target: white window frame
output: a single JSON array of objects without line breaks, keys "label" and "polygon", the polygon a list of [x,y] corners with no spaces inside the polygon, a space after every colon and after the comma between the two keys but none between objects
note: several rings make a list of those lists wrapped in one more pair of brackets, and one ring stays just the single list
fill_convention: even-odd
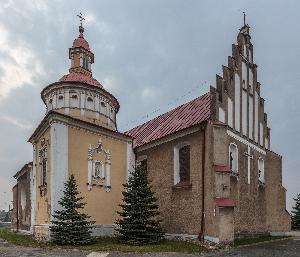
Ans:
[{"label": "white window frame", "polygon": [[[190,146],[192,145],[188,142],[184,142],[177,144],[174,148],[174,158],[174,185],[178,184],[180,181],[180,171],[179,154],[179,150],[184,147],[186,146]],[[190,175],[190,179],[191,181],[191,177]]]}]

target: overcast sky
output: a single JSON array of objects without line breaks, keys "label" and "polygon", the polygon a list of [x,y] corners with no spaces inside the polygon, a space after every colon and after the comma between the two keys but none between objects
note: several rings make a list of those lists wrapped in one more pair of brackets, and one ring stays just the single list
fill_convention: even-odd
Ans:
[{"label": "overcast sky", "polygon": [[49,84],[56,81],[67,72],[69,67],[68,50],[78,33],[78,19],[75,15],[81,12],[86,16],[85,35],[95,56],[95,62],[92,68],[94,76],[119,100],[121,107],[118,117],[119,130],[124,131],[157,115],[207,92],[209,85],[215,85],[215,75],[221,72],[222,65],[227,65],[227,56],[231,54],[231,45],[236,42],[237,33],[243,22],[242,11],[246,11],[254,49],[254,60],[258,67],[258,79],[261,83],[261,94],[266,100],[265,106],[271,131],[271,146],[272,150],[283,155],[283,183],[287,190],[288,209],[292,208],[292,198],[300,191],[300,159],[298,155],[300,146],[300,121],[299,117],[300,101],[300,34],[299,30],[300,18],[300,1],[250,1],[146,0],[136,0],[68,1],[56,0],[46,1],[0,0],[0,208],[7,208],[11,197],[11,188],[15,182],[12,178],[13,174],[27,162],[32,160],[32,149],[27,140],[44,115],[45,108],[40,97],[40,91]]}]

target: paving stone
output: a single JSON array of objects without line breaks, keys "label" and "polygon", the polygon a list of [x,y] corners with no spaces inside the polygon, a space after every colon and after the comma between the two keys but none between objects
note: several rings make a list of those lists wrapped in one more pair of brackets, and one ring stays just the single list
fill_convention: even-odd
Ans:
[{"label": "paving stone", "polygon": [[[148,253],[144,254],[138,253],[120,253],[116,252],[112,253],[96,252],[86,253],[88,252],[82,252],[76,249],[75,250],[53,249],[31,248],[27,248],[15,246],[6,246],[0,245],[0,257],[41,257],[45,256],[50,257],[199,257],[199,254],[167,253]],[[271,242],[267,243],[238,248],[233,249],[219,252],[215,252],[203,254],[200,256],[209,257],[281,257],[300,257],[300,240],[294,240],[300,238],[294,238],[296,239],[291,239]]]}]

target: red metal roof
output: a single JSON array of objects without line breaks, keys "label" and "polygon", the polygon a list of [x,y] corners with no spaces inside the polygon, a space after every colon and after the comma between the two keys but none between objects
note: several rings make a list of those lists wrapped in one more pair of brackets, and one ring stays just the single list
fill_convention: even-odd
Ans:
[{"label": "red metal roof", "polygon": [[59,81],[62,82],[80,82],[85,83],[90,85],[95,86],[102,88],[104,87],[96,80],[96,79],[91,76],[93,75],[86,75],[82,73],[78,72],[74,72],[72,71],[68,74],[63,76]]},{"label": "red metal roof", "polygon": [[214,166],[213,164],[213,170],[214,168],[215,172],[220,172],[229,173],[231,172],[229,167],[226,165],[219,165],[215,164]]},{"label": "red metal roof", "polygon": [[90,51],[89,43],[84,39],[83,33],[79,33],[81,34],[74,40],[73,45],[72,47],[74,48],[78,47],[82,47],[89,51]]},{"label": "red metal roof", "polygon": [[230,198],[216,198],[215,201],[216,205],[220,207],[234,207],[235,205],[234,201]]},{"label": "red metal roof", "polygon": [[185,129],[193,126],[199,124],[204,121],[209,120],[211,114],[210,109],[211,97],[210,93],[206,93],[206,94],[195,99],[174,109],[155,118],[124,133],[131,136],[136,139],[134,139],[134,148],[147,144],[151,142]]}]

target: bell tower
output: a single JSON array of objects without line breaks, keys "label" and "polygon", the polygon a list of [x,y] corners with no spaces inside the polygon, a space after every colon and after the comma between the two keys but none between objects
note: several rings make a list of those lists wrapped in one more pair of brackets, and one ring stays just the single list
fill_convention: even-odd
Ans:
[{"label": "bell tower", "polygon": [[71,72],[75,72],[82,73],[87,75],[91,75],[92,71],[91,66],[94,62],[94,55],[90,50],[89,43],[85,40],[84,35],[84,28],[82,22],[84,18],[81,13],[77,16],[80,18],[79,35],[74,41],[72,46],[69,50],[69,58],[71,61],[71,68],[68,70]]},{"label": "bell tower", "polygon": [[44,88],[41,94],[44,102],[47,108],[47,112],[53,111],[65,114],[106,128],[112,130],[117,130],[117,125],[116,116],[120,107],[117,99],[111,94],[103,88],[103,87],[93,76],[91,67],[94,62],[94,55],[90,48],[89,44],[84,37],[84,30],[82,22],[83,22],[84,18],[81,13],[80,13],[79,36],[74,40],[71,48],[69,48],[69,58],[71,61],[71,66],[69,69],[69,73],[65,75],[56,82],[51,84]]}]

